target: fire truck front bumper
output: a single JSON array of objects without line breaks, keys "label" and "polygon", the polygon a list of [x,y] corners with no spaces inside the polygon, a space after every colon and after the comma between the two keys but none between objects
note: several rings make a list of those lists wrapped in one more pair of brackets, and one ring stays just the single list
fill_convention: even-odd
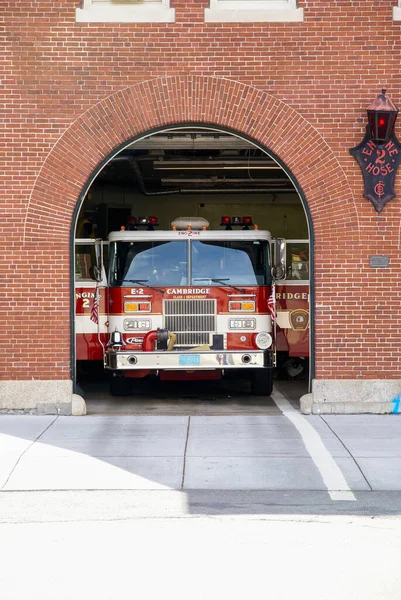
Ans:
[{"label": "fire truck front bumper", "polygon": [[130,370],[134,369],[157,370],[190,370],[215,369],[220,370],[231,369],[262,368],[271,364],[270,353],[262,350],[258,351],[225,351],[175,352],[171,351],[155,352],[135,352],[110,350],[105,353],[105,368],[111,370]]}]

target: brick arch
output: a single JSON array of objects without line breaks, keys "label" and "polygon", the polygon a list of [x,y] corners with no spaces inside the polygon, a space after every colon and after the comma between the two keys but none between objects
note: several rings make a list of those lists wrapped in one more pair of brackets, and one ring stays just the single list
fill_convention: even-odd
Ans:
[{"label": "brick arch", "polygon": [[346,228],[355,235],[359,230],[357,212],[351,189],[336,157],[317,130],[292,108],[271,95],[254,87],[234,81],[212,77],[188,76],[173,76],[139,83],[118,92],[96,104],[72,123],[50,152],[36,180],[27,208],[24,229],[24,242],[33,243],[45,240],[58,243],[69,242],[71,224],[79,196],[100,163],[124,142],[155,128],[182,123],[196,122],[228,128],[255,140],[273,152],[286,166],[303,192],[317,233],[329,230],[332,237]]}]

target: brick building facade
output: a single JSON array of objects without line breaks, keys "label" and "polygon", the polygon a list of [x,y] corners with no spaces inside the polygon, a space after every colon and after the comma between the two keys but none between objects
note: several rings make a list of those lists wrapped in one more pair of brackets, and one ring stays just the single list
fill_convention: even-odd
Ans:
[{"label": "brick building facade", "polygon": [[[149,131],[184,123],[202,123],[240,133],[273,153],[286,168],[303,199],[314,237],[314,306],[313,315],[314,385],[303,406],[314,410],[391,412],[401,391],[398,344],[401,333],[400,286],[401,198],[392,199],[379,214],[364,196],[361,169],[348,150],[360,143],[366,127],[366,108],[384,86],[395,103],[401,102],[399,66],[401,55],[401,7],[396,0],[305,0],[291,1],[204,0],[144,2],[25,0],[5,3],[3,11],[3,55],[2,122],[3,140],[1,224],[4,246],[1,270],[3,284],[0,319],[4,343],[0,388],[0,409],[36,409],[41,403],[69,404],[72,398],[71,247],[79,208],[97,172],[121,145]],[[388,255],[388,269],[370,267],[370,256]]]}]

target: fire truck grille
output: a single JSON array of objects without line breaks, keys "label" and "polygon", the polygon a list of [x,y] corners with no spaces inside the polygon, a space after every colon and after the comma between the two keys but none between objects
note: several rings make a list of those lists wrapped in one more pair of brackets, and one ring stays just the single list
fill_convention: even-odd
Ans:
[{"label": "fire truck grille", "polygon": [[164,326],[170,331],[177,334],[176,346],[186,347],[197,346],[203,344],[211,345],[212,341],[212,335],[216,329],[216,305],[215,300],[209,299],[180,299],[176,300],[164,300]]}]

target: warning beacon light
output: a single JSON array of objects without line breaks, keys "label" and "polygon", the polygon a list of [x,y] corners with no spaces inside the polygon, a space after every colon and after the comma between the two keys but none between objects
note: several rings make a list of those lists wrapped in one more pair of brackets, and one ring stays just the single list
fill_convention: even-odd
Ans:
[{"label": "warning beacon light", "polygon": [[243,219],[243,229],[248,229],[250,228],[248,227],[253,225],[252,218],[251,216],[244,216]]},{"label": "warning beacon light", "polygon": [[226,226],[226,230],[230,230],[232,229],[231,224],[231,217],[229,216],[222,216],[221,221],[221,226]]},{"label": "warning beacon light", "polygon": [[136,217],[132,216],[131,215],[128,219],[126,227],[126,230],[133,231],[134,231],[137,229],[136,224],[137,226],[137,221]]}]

